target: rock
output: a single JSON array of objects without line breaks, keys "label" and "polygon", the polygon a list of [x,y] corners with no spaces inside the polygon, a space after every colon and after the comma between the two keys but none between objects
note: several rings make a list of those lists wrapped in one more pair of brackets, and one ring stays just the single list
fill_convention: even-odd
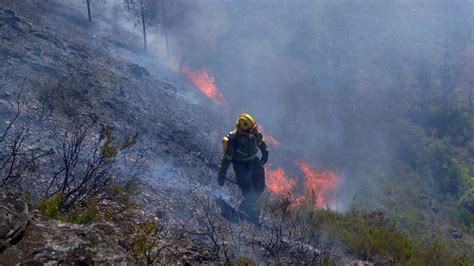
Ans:
[{"label": "rock", "polygon": [[28,208],[26,203],[15,196],[10,194],[4,190],[0,190],[0,251],[5,249],[20,238],[23,234],[28,223]]},{"label": "rock", "polygon": [[472,213],[474,214],[474,189],[471,189],[469,190],[461,196],[458,202],[458,204],[459,206],[468,210]]},{"label": "rock", "polygon": [[53,222],[43,217],[38,213],[35,213],[35,224],[34,229],[39,231],[43,240],[40,245],[35,248],[28,263],[59,263],[64,261],[70,264],[105,264],[128,263],[135,263],[134,259],[123,250],[118,244],[115,228],[109,224],[74,225],[55,221]]},{"label": "rock", "polygon": [[5,190],[0,190],[0,261],[6,265],[14,265],[22,263],[29,265],[57,264],[86,265],[97,264],[102,265],[129,264],[133,265],[139,263],[119,245],[118,235],[114,226],[108,223],[95,223],[80,225],[61,222],[45,216],[37,211],[29,212],[26,203],[19,198],[8,194]]}]

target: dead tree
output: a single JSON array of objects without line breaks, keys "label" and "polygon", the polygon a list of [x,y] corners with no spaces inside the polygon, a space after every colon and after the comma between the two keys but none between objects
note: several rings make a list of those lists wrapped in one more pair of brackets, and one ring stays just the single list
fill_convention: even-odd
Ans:
[{"label": "dead tree", "polygon": [[144,5],[143,0],[140,0],[141,17],[142,23],[143,34],[144,42],[144,48],[145,52],[147,51],[147,47],[146,30],[145,18]]},{"label": "dead tree", "polygon": [[90,4],[90,0],[86,0],[87,5],[88,17],[89,22],[91,22],[91,11]]},{"label": "dead tree", "polygon": [[169,54],[168,34],[166,26],[166,21],[165,17],[166,15],[165,4],[162,0],[158,1],[146,0],[125,0],[126,9],[129,13],[131,18],[134,22],[136,26],[140,26],[142,31],[144,48],[145,52],[147,51],[147,35],[149,30],[157,29],[162,28],[165,36],[167,54]]},{"label": "dead tree", "polygon": [[162,0],[160,1],[161,5],[161,9],[162,25],[163,33],[164,31],[166,50],[167,57],[169,60],[170,55],[169,48],[168,33],[167,29],[166,16],[165,4],[165,0]]},{"label": "dead tree", "polygon": [[140,25],[142,30],[144,49],[146,53],[147,49],[147,44],[146,19],[145,19],[147,11],[147,5],[146,0],[125,0],[125,4],[127,12],[131,15],[130,16],[131,20],[134,21],[135,26],[136,26]]}]

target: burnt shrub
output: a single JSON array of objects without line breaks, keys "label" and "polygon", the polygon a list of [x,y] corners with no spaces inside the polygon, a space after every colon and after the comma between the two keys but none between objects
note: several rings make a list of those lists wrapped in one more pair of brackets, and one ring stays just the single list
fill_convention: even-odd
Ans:
[{"label": "burnt shrub", "polygon": [[[76,128],[66,131],[62,142],[51,157],[51,177],[47,188],[42,199],[38,202],[36,207],[42,212],[52,218],[75,223],[86,223],[100,218],[106,213],[104,208],[100,213],[98,206],[107,201],[126,208],[132,208],[133,202],[128,194],[132,192],[132,182],[127,182],[127,178],[119,177],[118,172],[114,167],[120,159],[119,154],[132,146],[135,142],[135,137],[126,137],[119,142],[115,136],[111,127],[107,126],[98,127],[94,121],[93,123],[84,124]],[[124,185],[118,184],[121,179]]]}]

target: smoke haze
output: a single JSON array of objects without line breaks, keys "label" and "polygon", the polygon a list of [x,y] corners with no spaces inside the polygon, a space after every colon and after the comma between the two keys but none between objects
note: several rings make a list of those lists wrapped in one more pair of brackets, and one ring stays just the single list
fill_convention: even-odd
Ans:
[{"label": "smoke haze", "polygon": [[[229,103],[233,116],[245,111],[253,114],[262,125],[282,143],[273,149],[273,165],[288,165],[293,160],[301,158],[337,170],[344,175],[346,182],[341,188],[344,196],[338,198],[349,203],[355,194],[366,194],[382,172],[390,172],[390,160],[397,157],[399,137],[393,133],[396,121],[414,119],[418,110],[412,109],[427,86],[438,92],[432,98],[440,97],[442,67],[453,69],[451,84],[455,100],[462,97],[462,88],[472,80],[466,72],[465,56],[468,46],[472,46],[472,2],[462,1],[285,1],[201,1],[172,30],[175,40],[173,48],[182,52],[182,60],[200,67],[206,67],[216,76],[217,82]],[[232,127],[233,120],[229,119],[228,127]],[[435,84],[426,84],[435,79]]]},{"label": "smoke haze", "polygon": [[[293,161],[303,159],[339,173],[346,180],[341,187],[340,206],[347,206],[356,194],[363,194],[375,184],[380,172],[390,172],[392,160],[399,155],[399,137],[394,125],[400,121],[419,119],[418,112],[413,106],[426,96],[423,91],[426,87],[434,88],[430,99],[440,98],[444,87],[452,87],[453,99],[463,98],[463,89],[473,80],[469,75],[466,51],[472,46],[472,2],[460,1],[260,1],[253,0],[235,1],[207,0],[203,1],[163,1],[166,19],[161,18],[158,1],[149,1],[148,7],[152,11],[149,19],[160,24],[150,35],[150,47],[160,54],[157,64],[165,63],[176,71],[180,63],[185,63],[193,68],[204,68],[212,74],[228,105],[217,105],[226,115],[227,124],[220,126],[222,135],[234,127],[234,117],[243,112],[251,113],[280,144],[272,148],[271,166],[294,166]],[[441,74],[443,67],[453,69],[450,86],[443,84]],[[163,31],[165,26],[168,34],[170,58],[166,59]],[[119,19],[120,24],[131,25],[129,19]],[[116,5],[123,7],[123,1],[112,1]],[[135,28],[138,38],[139,28]]]}]

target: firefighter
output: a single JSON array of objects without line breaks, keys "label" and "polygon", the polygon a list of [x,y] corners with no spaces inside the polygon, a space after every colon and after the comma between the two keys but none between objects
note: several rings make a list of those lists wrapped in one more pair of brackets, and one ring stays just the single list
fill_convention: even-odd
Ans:
[{"label": "firefighter", "polygon": [[[257,124],[251,115],[243,113],[239,116],[236,122],[236,129],[225,136],[222,141],[224,153],[219,167],[218,178],[218,185],[223,186],[226,178],[226,174],[230,164],[232,163],[236,178],[237,184],[241,190],[244,199],[240,205],[239,209],[248,214],[251,219],[258,222],[260,214],[260,205],[258,201],[259,196],[263,191],[265,187],[265,173],[263,165],[268,161],[269,150],[264,140],[262,134],[258,131]],[[260,159],[258,155],[258,150],[260,150],[262,155]]]}]

